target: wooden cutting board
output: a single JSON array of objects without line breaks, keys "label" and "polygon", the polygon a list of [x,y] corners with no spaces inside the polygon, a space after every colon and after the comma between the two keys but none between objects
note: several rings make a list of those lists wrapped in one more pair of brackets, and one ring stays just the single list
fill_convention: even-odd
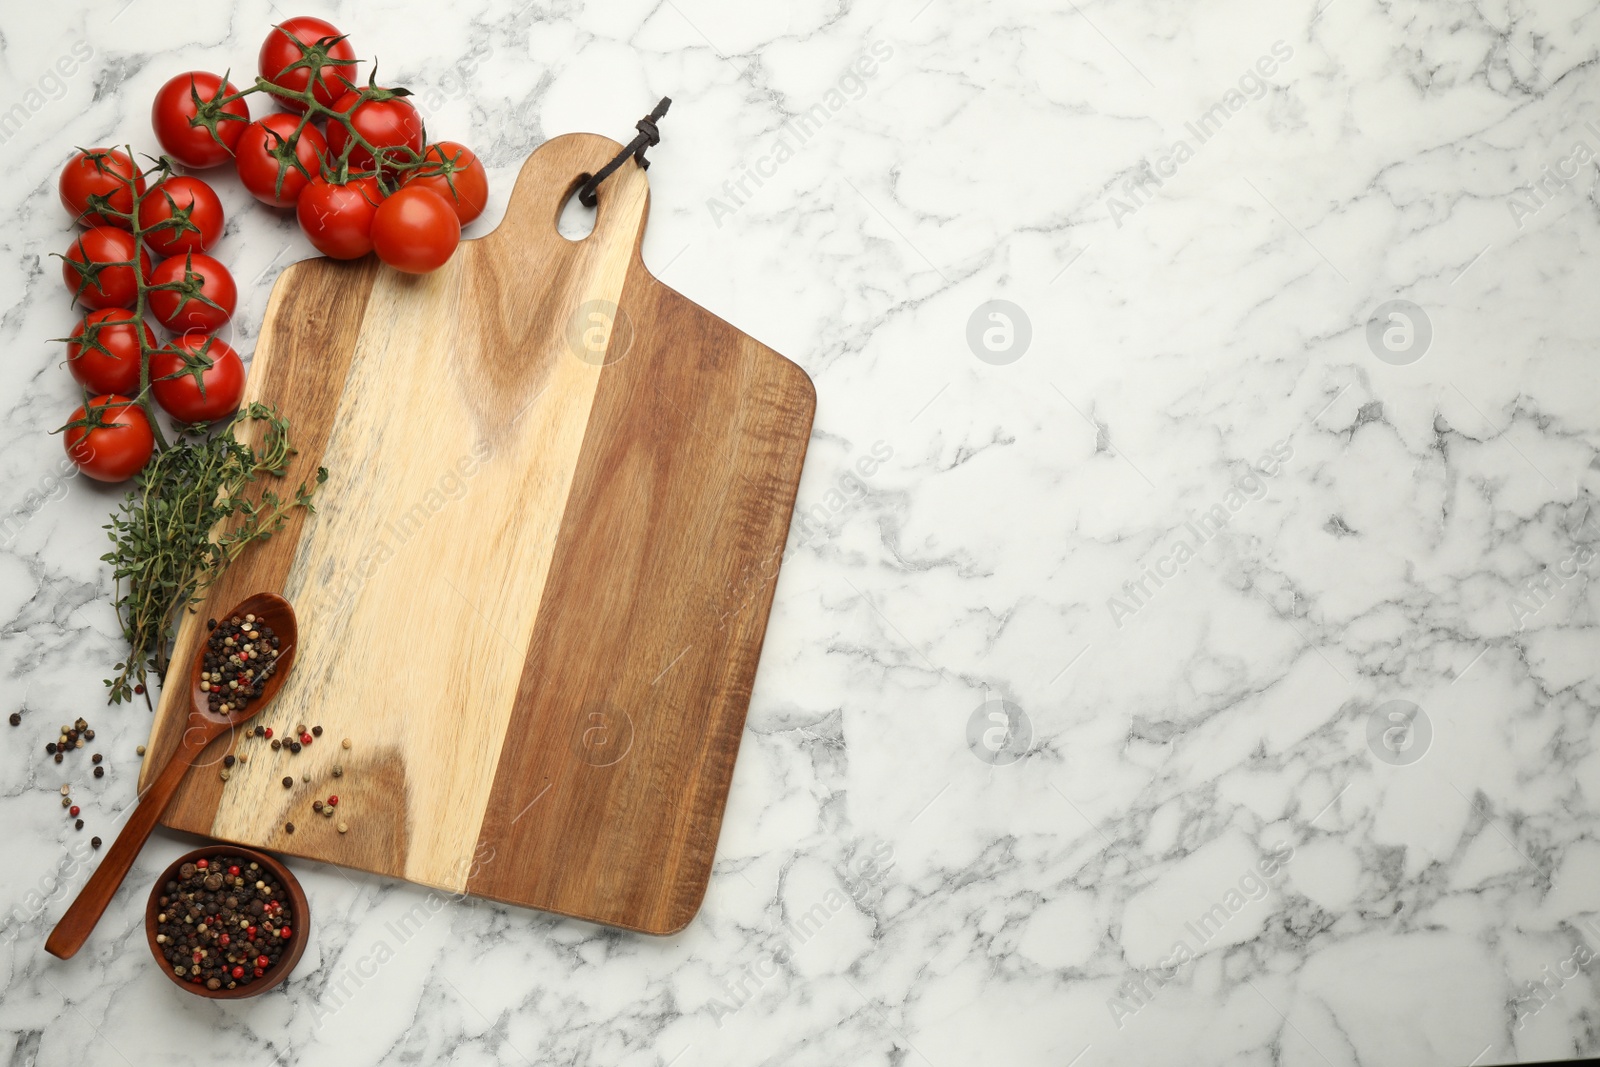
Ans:
[{"label": "wooden cutting board", "polygon": [[[576,243],[557,234],[558,212],[581,180],[620,150],[611,139],[575,134],[546,142],[523,166],[501,227],[461,246],[444,269],[418,278],[366,261],[309,260],[289,267],[274,286],[251,369],[247,399],[268,402],[289,418],[297,454],[282,491],[324,465],[330,472],[312,515],[297,515],[281,535],[244,553],[179,629],[174,663],[188,663],[211,617],[255,591],[279,592],[295,605],[301,630],[296,664],[280,695],[256,720],[284,740],[300,724],[324,732],[297,756],[251,736],[223,737],[191,772],[163,821],[174,828],[645,932],[673,933],[694,917],[706,887],[815,408],[814,386],[800,368],[653,278],[639,256],[649,201],[645,171],[629,162],[601,185],[594,232]],[[183,731],[185,693],[176,685],[163,692],[140,786]],[[313,814],[311,802],[338,794],[338,820]],[[221,758],[245,755],[222,781]]]}]

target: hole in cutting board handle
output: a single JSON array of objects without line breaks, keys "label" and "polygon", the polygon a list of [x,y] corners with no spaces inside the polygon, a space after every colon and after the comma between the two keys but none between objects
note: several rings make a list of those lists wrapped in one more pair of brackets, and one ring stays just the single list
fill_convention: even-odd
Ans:
[{"label": "hole in cutting board handle", "polygon": [[598,208],[587,208],[580,202],[578,194],[589,175],[583,175],[563,203],[558,219],[557,232],[567,240],[577,243],[587,238],[593,230],[596,222]]}]

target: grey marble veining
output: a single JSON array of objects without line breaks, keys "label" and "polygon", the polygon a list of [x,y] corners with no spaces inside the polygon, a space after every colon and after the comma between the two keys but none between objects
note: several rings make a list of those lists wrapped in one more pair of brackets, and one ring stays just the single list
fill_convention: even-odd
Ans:
[{"label": "grey marble veining", "polygon": [[[821,395],[816,430],[705,908],[681,936],[648,939],[303,863],[315,914],[312,945],[286,988],[228,1006],[185,999],[151,968],[137,921],[142,888],[185,842],[159,834],[93,939],[70,964],[43,955],[43,936],[86,871],[41,747],[57,722],[91,718],[111,773],[71,778],[93,833],[129,801],[146,711],[103,708],[101,680],[119,655],[100,529],[118,494],[62,475],[55,436],[76,395],[54,343],[74,321],[51,254],[70,241],[54,179],[71,146],[127,142],[153,150],[146,111],[157,86],[186,68],[248,70],[279,5],[65,0],[0,12],[0,518],[0,710],[27,709],[1,749],[0,1060],[14,1064],[209,1062],[724,1064],[1477,1064],[1595,1054],[1600,905],[1600,755],[1595,678],[1600,319],[1592,262],[1600,246],[1600,8],[1579,2],[982,3],[918,0],[849,4],[378,2],[320,5],[392,79],[416,90],[432,132],[474,145],[490,165],[494,200],[471,234],[496,225],[517,166],[546,137],[578,129],[623,137],[661,94],[675,99],[654,158],[646,263],[668,283],[804,365]],[[220,177],[229,231],[218,252],[242,282],[234,343],[249,351],[276,271],[312,252],[292,226]]]}]

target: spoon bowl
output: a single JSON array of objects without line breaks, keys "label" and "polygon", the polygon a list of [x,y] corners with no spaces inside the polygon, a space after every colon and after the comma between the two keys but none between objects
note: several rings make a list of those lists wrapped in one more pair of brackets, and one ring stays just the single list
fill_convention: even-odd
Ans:
[{"label": "spoon bowl", "polygon": [[279,691],[292,664],[297,637],[297,622],[290,602],[275,594],[258,592],[222,615],[226,619],[252,614],[272,628],[279,641],[279,655],[259,694],[241,709],[224,714],[210,710],[207,691],[200,688],[209,638],[196,650],[189,674],[190,712],[178,746],[146,788],[112,846],[46,941],[46,951],[62,959],[70,958],[80,949],[120,886],[188,769],[213,740],[257,715]]},{"label": "spoon bowl", "polygon": [[216,621],[254,615],[258,622],[270,627],[279,641],[279,654],[259,694],[241,709],[224,713],[213,712],[208,706],[208,691],[200,689],[210,637],[198,649],[189,669],[190,729],[194,728],[196,718],[225,729],[246,722],[268,704],[282,686],[292,663],[297,642],[297,621],[292,606],[283,597],[269,593],[258,593],[241,602]]}]

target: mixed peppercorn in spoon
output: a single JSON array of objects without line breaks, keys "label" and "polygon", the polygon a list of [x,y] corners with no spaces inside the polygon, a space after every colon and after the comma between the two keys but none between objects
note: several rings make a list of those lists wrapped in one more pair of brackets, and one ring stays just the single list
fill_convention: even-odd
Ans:
[{"label": "mixed peppercorn in spoon", "polygon": [[261,694],[264,685],[274,672],[280,652],[280,639],[268,625],[252,613],[221,620],[208,620],[209,635],[199,683],[210,711],[223,714],[237,713]]}]

